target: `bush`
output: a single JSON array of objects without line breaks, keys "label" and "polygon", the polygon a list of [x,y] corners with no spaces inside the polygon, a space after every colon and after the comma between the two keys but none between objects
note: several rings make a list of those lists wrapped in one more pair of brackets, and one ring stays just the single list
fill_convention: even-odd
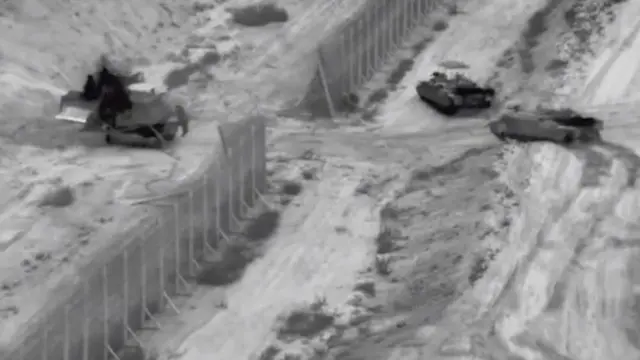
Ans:
[{"label": "bush", "polygon": [[433,26],[433,30],[438,32],[446,30],[448,27],[448,23],[444,20],[439,20],[435,22]]},{"label": "bush", "polygon": [[230,9],[229,11],[232,15],[233,22],[243,26],[254,27],[258,27],[265,26],[272,23],[283,23],[288,21],[289,17],[288,12],[284,9],[279,7],[274,4],[269,3],[267,4],[257,4],[251,5],[241,8]]}]

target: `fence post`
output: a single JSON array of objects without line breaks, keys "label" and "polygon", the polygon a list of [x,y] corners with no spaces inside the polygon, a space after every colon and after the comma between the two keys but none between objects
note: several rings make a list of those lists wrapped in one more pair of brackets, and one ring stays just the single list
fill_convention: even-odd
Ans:
[{"label": "fence post", "polygon": [[394,31],[394,43],[393,48],[394,52],[397,50],[402,37],[402,29],[403,23],[399,20],[401,20],[400,15],[400,4],[402,0],[393,2],[393,9]]},{"label": "fence post", "polygon": [[[148,238],[144,237],[141,240],[140,245],[141,259],[140,263],[141,269],[141,303],[143,307],[143,311],[141,313],[141,318],[140,320],[142,324],[146,323],[147,319],[155,323],[156,328],[159,328],[159,324],[149,309],[148,305],[150,301],[154,301],[154,299],[150,299],[148,294],[149,288],[148,280],[149,282],[148,273],[148,263],[147,258],[145,255],[145,246]],[[162,302],[162,295],[160,295],[158,300],[160,305]]]},{"label": "fence post", "polygon": [[[357,29],[352,25],[351,25],[348,32],[349,36],[348,36],[349,70],[349,81],[348,88],[343,90],[343,95],[348,94],[353,88],[357,87],[357,55],[357,47],[354,46],[355,40],[354,40]],[[353,53],[355,49],[355,54]],[[354,57],[356,58],[354,62]]]},{"label": "fence post", "polygon": [[[174,281],[175,295],[184,295],[180,290],[182,285],[185,289],[188,287],[187,282],[184,278],[181,271],[182,269],[182,264],[181,237],[182,233],[181,218],[182,211],[180,198],[178,197],[172,206],[174,214],[174,234],[173,241],[175,257],[174,258],[174,264],[175,268]],[[191,252],[192,242],[190,237],[188,247],[189,247],[188,251]],[[177,307],[172,304],[170,305],[175,309],[178,314]],[[188,254],[190,261],[192,255]],[[192,193],[190,190],[189,194],[191,197]],[[191,267],[190,263],[189,267]]]},{"label": "fence post", "polygon": [[262,123],[259,128],[260,140],[259,144],[260,146],[259,150],[260,158],[259,157],[260,165],[260,179],[259,177],[260,185],[259,190],[261,194],[266,191],[267,183],[267,170],[266,166],[267,154],[265,133],[266,131],[266,124]]},{"label": "fence post", "polygon": [[47,360],[48,358],[48,335],[50,327],[48,326],[44,326],[42,332],[42,347],[41,360]]},{"label": "fence post", "polygon": [[[215,181],[216,215],[216,227],[217,235],[223,238],[227,245],[231,243],[229,238],[225,232],[222,225],[221,214],[221,203],[224,197],[222,193],[221,184],[221,180]],[[224,170],[221,163],[218,159],[216,162],[217,166],[217,170],[216,174],[219,174],[221,178],[223,173],[224,175]]]},{"label": "fence post", "polygon": [[212,182],[210,180],[211,172],[213,168],[213,162],[206,173],[203,178],[203,193],[203,223],[204,227],[203,246],[202,252],[204,257],[209,253],[213,254],[215,250],[211,242],[215,240],[215,236],[213,239],[210,236],[212,229],[212,224],[216,221],[211,219],[211,211],[212,201],[215,203],[218,200],[214,199],[212,200],[211,197],[215,195],[215,190],[211,191]]},{"label": "fence post", "polygon": [[216,214],[215,225],[217,233],[220,234],[221,232],[221,215],[220,200],[222,199],[221,194],[221,184],[220,177],[223,172],[222,166],[220,161],[218,158],[216,161],[216,170],[218,170],[214,173],[218,175],[218,179],[214,182],[215,190],[215,197],[216,201],[215,205],[216,209]]},{"label": "fence post", "polygon": [[365,41],[363,43],[364,53],[365,59],[364,66],[365,68],[363,80],[360,86],[370,79],[373,74],[373,65],[371,61],[371,50],[372,34],[370,30],[371,28],[369,24],[371,23],[371,7],[370,5],[365,8],[365,12],[363,24],[364,37]]},{"label": "fence post", "polygon": [[410,7],[410,1],[412,0],[403,0],[403,2],[402,2],[404,6],[402,12],[403,12],[404,26],[405,30],[403,36],[404,37],[409,34],[411,33],[411,29],[413,29],[413,23],[412,25],[410,14],[411,14]]},{"label": "fence post", "polygon": [[379,31],[378,28],[379,20],[378,22],[379,8],[379,2],[375,2],[371,5],[372,11],[371,20],[372,28],[371,26],[372,31],[371,35],[373,44],[372,43],[373,49],[373,60],[374,74],[376,69],[378,71],[380,65],[378,56],[379,46],[378,35]]},{"label": "fence post", "polygon": [[246,142],[246,133],[244,133],[240,140],[240,146],[239,146],[241,150],[239,158],[240,180],[241,187],[240,190],[240,203],[241,207],[240,216],[241,218],[245,216],[248,212],[250,205],[247,204],[246,199],[247,194],[246,193],[246,169],[245,158],[247,151]]},{"label": "fence post", "polygon": [[385,60],[389,58],[392,46],[393,46],[393,37],[394,39],[393,33],[394,29],[393,24],[393,17],[391,13],[391,9],[390,0],[385,0],[385,22],[386,26],[385,28],[386,32],[385,37],[386,44],[385,49]]},{"label": "fence post", "polygon": [[318,48],[318,56],[319,60],[318,64],[318,73],[326,100],[330,116],[333,118],[336,116],[336,113],[334,104],[326,74],[325,69],[325,59],[323,55],[322,48]]},{"label": "fence post", "polygon": [[380,68],[383,64],[381,57],[381,53],[383,52],[384,42],[384,32],[383,34],[384,26],[384,21],[383,4],[381,1],[377,1],[375,7],[376,5],[375,17],[376,25],[375,29],[376,39],[376,55],[377,67]]},{"label": "fence post", "polygon": [[[190,277],[194,277],[199,266],[196,260],[195,249],[195,226],[196,228],[195,219],[195,210],[194,195],[193,191],[189,191],[188,195],[189,205],[189,240],[188,261],[189,265],[188,269]],[[198,190],[198,187],[194,188]],[[206,177],[206,172],[204,176]]]},{"label": "fence post", "polygon": [[[252,200],[254,205],[259,198],[259,194],[257,190],[257,180],[256,180],[258,168],[257,165],[257,159],[256,136],[256,131],[257,127],[255,124],[251,124],[251,169],[252,169],[251,173],[252,179],[251,178],[252,186]],[[322,67],[321,60],[320,62],[320,63]]]},{"label": "fence post", "polygon": [[234,163],[235,151],[230,145],[227,151],[228,151],[227,165],[228,183],[227,195],[228,211],[227,224],[229,232],[234,232],[234,207],[233,200],[234,185],[233,181]]},{"label": "fence post", "polygon": [[147,292],[148,286],[146,259],[145,253],[143,248],[145,243],[145,239],[141,239],[140,246],[140,250],[141,255],[140,260],[141,282],[141,303],[142,307],[140,323],[143,324],[145,323],[147,316],[149,312],[148,307],[148,296]]},{"label": "fence post", "polygon": [[332,83],[338,82],[339,86],[338,89],[334,87],[332,95],[337,96],[341,96],[345,88],[349,86],[350,77],[349,79],[350,64],[348,48],[348,34],[345,32],[340,34],[340,42],[339,40],[340,53],[339,58],[341,59],[339,69],[333,74],[337,73],[338,79],[332,79]]},{"label": "fence post", "polygon": [[240,185],[238,199],[237,204],[239,205],[239,209],[237,209],[237,214],[240,220],[243,218],[245,209],[244,194],[244,179],[243,175],[244,171],[243,166],[243,158],[245,150],[244,147],[244,133],[238,140],[238,149],[237,160],[235,168],[237,172],[237,181],[236,183]]},{"label": "fence post", "polygon": [[352,43],[352,48],[351,52],[355,55],[354,66],[355,77],[351,87],[348,89],[347,94],[353,93],[354,89],[358,89],[362,81],[362,64],[363,44],[361,40],[362,38],[362,26],[363,22],[361,17],[354,24],[353,30]]},{"label": "fence post", "polygon": [[[165,247],[169,244],[163,242],[160,246],[159,257],[159,285],[160,283],[159,290],[160,294],[159,305],[160,311],[167,305],[175,311],[176,315],[180,313],[176,305],[174,304],[169,295],[166,288],[166,278],[168,274],[166,267],[165,258],[165,254],[167,250]],[[179,273],[179,269],[176,269],[176,277]],[[180,254],[176,254],[176,258],[178,258]],[[159,326],[159,321],[155,323]],[[162,236],[161,239],[164,240]]]},{"label": "fence post", "polygon": [[87,281],[85,281],[82,286],[83,290],[82,304],[83,310],[83,327],[82,331],[83,343],[83,360],[89,360],[90,352],[89,354],[90,346],[90,339],[89,335],[90,331],[90,320],[91,322],[89,307],[89,298],[90,289]]},{"label": "fence post", "polygon": [[123,282],[122,286],[123,294],[123,304],[124,302],[122,318],[123,320],[123,339],[125,343],[129,337],[128,331],[129,327],[129,316],[128,312],[129,306],[129,253],[126,247],[123,252]]},{"label": "fence post", "polygon": [[209,169],[205,173],[202,179],[203,197],[202,207],[203,219],[203,253],[206,257],[207,251],[211,245],[209,239],[209,232],[211,227],[210,218],[210,212],[209,195],[210,197],[209,188]]},{"label": "fence post", "polygon": [[106,360],[112,357],[118,360],[120,360],[115,351],[111,348],[110,343],[110,331],[109,326],[110,322],[109,320],[110,316],[109,307],[108,279],[108,265],[104,265],[101,272],[102,280],[103,312],[103,359]]},{"label": "fence post", "polygon": [[[266,172],[265,165],[266,167],[266,155],[263,148],[264,144],[262,133],[263,125],[257,126],[252,124],[251,138],[252,156],[251,162],[252,164],[252,190],[254,201],[260,201],[267,207],[271,208],[268,202],[263,196],[262,191],[264,184],[264,179]],[[258,149],[258,142],[256,138],[261,139],[260,145],[263,145]],[[257,136],[259,132],[261,136]],[[258,154],[262,154],[259,157]]]},{"label": "fence post", "polygon": [[159,263],[158,264],[159,283],[158,290],[158,300],[159,308],[161,309],[165,307],[165,300],[166,296],[165,287],[165,277],[166,273],[165,266],[165,253],[166,249],[165,248],[166,244],[160,244],[158,259]]},{"label": "fence post", "polygon": [[240,223],[236,216],[235,202],[234,195],[235,191],[234,186],[234,174],[237,168],[236,163],[236,149],[230,146],[228,151],[229,157],[227,158],[228,172],[229,187],[228,192],[228,203],[229,207],[228,226],[230,232],[234,231],[235,227]]},{"label": "fence post", "polygon": [[[130,262],[129,249],[125,249],[123,254],[124,262],[124,271],[123,292],[124,302],[123,325],[123,338],[126,344],[130,338],[134,340],[141,347],[141,342],[133,330],[130,325],[129,316],[129,310],[131,306],[130,297],[131,284],[129,279],[130,271],[129,260]],[[146,307],[146,304],[141,304],[143,309]],[[133,244],[137,243],[134,240]],[[143,312],[144,315],[144,309]]]}]

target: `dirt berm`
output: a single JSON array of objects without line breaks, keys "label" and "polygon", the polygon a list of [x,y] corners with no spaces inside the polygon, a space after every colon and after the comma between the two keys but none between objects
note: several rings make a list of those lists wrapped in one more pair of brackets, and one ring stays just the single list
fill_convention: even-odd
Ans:
[{"label": "dirt berm", "polygon": [[[640,6],[631,2],[612,1],[552,0],[531,18],[519,41],[503,54],[490,80],[508,100],[521,102],[527,106],[546,105],[570,105],[591,113],[605,121],[602,143],[564,147],[553,144],[508,144],[505,149],[512,154],[506,170],[506,181],[519,204],[506,222],[506,233],[494,232],[477,240],[499,246],[499,254],[490,252],[486,262],[468,290],[459,293],[460,285],[446,280],[463,263],[445,252],[443,248],[455,249],[453,245],[439,245],[435,239],[427,239],[410,224],[424,222],[443,213],[429,207],[434,200],[451,207],[461,194],[446,194],[407,209],[412,197],[430,190],[422,186],[392,204],[388,219],[395,227],[402,244],[410,243],[414,254],[419,242],[429,242],[439,261],[432,260],[433,268],[428,270],[426,264],[408,283],[422,279],[422,289],[438,295],[427,299],[422,292],[421,305],[413,303],[408,290],[392,300],[411,303],[410,319],[382,334],[378,333],[348,350],[338,359],[570,359],[574,360],[635,359],[640,355],[637,308],[639,193],[636,183],[639,162],[637,141],[631,141],[638,128],[637,119],[622,106],[617,109],[597,110],[602,101],[597,95],[622,102],[639,89],[629,87],[639,82],[615,77],[637,77],[623,72],[623,65],[637,62],[637,43],[634,31]],[[460,177],[457,183],[464,183],[473,164],[455,164]],[[445,228],[460,233],[466,224],[461,221]],[[632,84],[622,89],[614,88],[616,84]]]}]

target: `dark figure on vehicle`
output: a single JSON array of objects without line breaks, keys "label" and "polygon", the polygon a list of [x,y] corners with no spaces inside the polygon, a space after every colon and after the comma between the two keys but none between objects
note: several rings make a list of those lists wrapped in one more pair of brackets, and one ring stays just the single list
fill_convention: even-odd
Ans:
[{"label": "dark figure on vehicle", "polygon": [[98,86],[97,82],[95,80],[93,75],[88,75],[83,88],[82,96],[85,100],[90,101],[94,101],[99,99],[101,95],[101,90]]},{"label": "dark figure on vehicle", "polygon": [[115,117],[133,108],[133,104],[129,97],[125,83],[117,76],[113,74],[104,66],[98,74],[98,81],[94,80],[94,75],[88,75],[83,88],[82,96],[87,101],[94,101],[100,99],[98,110],[98,114],[104,123],[115,126]]}]

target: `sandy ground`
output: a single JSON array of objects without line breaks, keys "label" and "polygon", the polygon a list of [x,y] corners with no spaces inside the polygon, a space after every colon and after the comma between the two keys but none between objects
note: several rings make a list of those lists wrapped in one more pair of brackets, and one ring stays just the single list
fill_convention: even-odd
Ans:
[{"label": "sandy ground", "polygon": [[[216,128],[221,122],[234,121],[254,111],[257,100],[273,93],[278,83],[274,82],[270,71],[283,67],[302,72],[313,65],[312,50],[328,31],[357,8],[361,2],[324,4],[284,0],[279,3],[289,11],[292,20],[283,25],[272,25],[258,30],[231,24],[225,7],[243,6],[249,1],[171,4],[152,1],[140,3],[135,9],[129,4],[66,3],[60,2],[4,4],[2,20],[3,61],[0,82],[4,90],[0,102],[5,118],[0,122],[2,187],[0,224],[1,274],[2,340],[8,342],[20,325],[47,303],[52,303],[66,292],[65,287],[76,280],[78,266],[94,261],[96,256],[113,247],[113,241],[125,241],[116,234],[126,233],[129,238],[154,212],[132,209],[129,205],[138,201],[179,191],[189,186],[189,178],[197,175],[203,163],[216,153]],[[100,134],[80,132],[74,125],[53,122],[59,96],[68,89],[80,87],[85,74],[94,68],[97,54],[106,50],[143,71],[151,82],[161,82],[170,71],[188,65],[213,52],[220,56],[219,62],[192,75],[188,85],[174,91],[174,101],[186,103],[194,124],[190,136],[178,140],[175,146],[163,152],[104,146]],[[311,76],[300,76],[283,91],[301,92]],[[308,40],[294,49],[290,43],[299,43],[300,36]],[[277,109],[281,104],[272,96],[270,104]],[[69,57],[69,48],[78,49]],[[42,206],[52,198],[57,201]],[[45,36],[42,27],[48,28]]]},{"label": "sandy ground", "polygon": [[[379,323],[392,322],[383,331],[362,336],[337,353],[337,359],[579,359],[636,358],[638,354],[637,329],[635,303],[635,239],[637,235],[637,147],[634,135],[637,121],[632,114],[637,93],[634,71],[638,53],[636,32],[638,4],[629,3],[616,10],[617,20],[607,29],[601,42],[590,44],[599,58],[587,55],[571,63],[563,74],[541,69],[551,56],[564,57],[563,52],[544,52],[546,42],[556,47],[558,36],[553,33],[563,26],[548,25],[548,34],[541,36],[530,58],[538,62],[539,69],[519,75],[527,81],[524,87],[513,83],[515,71],[505,69],[497,78],[529,96],[533,93],[540,93],[537,101],[548,102],[558,98],[589,110],[606,121],[603,143],[583,148],[565,149],[549,144],[507,146],[511,154],[505,172],[505,181],[517,199],[506,229],[502,234],[494,230],[489,247],[498,245],[500,249],[483,277],[475,281],[472,287],[442,304],[447,285],[437,297],[430,297],[407,316],[396,310],[382,316]],[[432,283],[457,284],[456,290],[460,290],[460,278],[438,283],[438,263],[433,260]],[[420,243],[420,238],[405,230],[404,235],[414,244]],[[456,266],[451,265],[440,270],[442,278],[447,278],[447,271],[455,273]],[[414,215],[412,221],[427,221]],[[553,22],[553,12],[546,18]]]},{"label": "sandy ground", "polygon": [[[353,119],[338,120],[327,127],[278,118],[272,123],[269,167],[272,180],[271,204],[279,213],[280,224],[239,280],[227,286],[197,286],[193,297],[181,303],[182,315],[161,317],[162,329],[143,336],[163,359],[201,360],[212,357],[243,359],[513,359],[625,359],[638,357],[637,330],[633,301],[635,294],[635,246],[639,194],[634,185],[639,165],[634,137],[638,76],[623,76],[636,67],[640,43],[635,34],[640,5],[630,1],[612,9],[616,19],[597,41],[576,41],[580,36],[567,27],[563,16],[589,1],[530,2],[472,1],[457,10],[445,30],[422,29],[431,42],[416,60],[416,65],[382,104],[372,122],[351,126]],[[443,61],[461,61],[471,77],[494,84],[506,95],[533,102],[570,102],[606,120],[603,144],[565,149],[551,144],[501,144],[486,130],[486,122],[495,112],[444,119],[415,99],[413,88],[416,81],[442,66]],[[289,197],[279,194],[283,180],[302,184],[302,192]],[[259,78],[243,81],[219,75],[236,89],[249,89]],[[288,101],[265,89],[249,96]],[[256,33],[235,33],[238,45],[255,38]],[[241,96],[227,98],[229,110],[240,108]],[[554,60],[567,61],[559,72],[548,66]],[[264,77],[276,79],[278,65]],[[264,59],[250,59],[252,64],[270,63]],[[584,51],[591,46],[598,58]],[[293,55],[283,66],[295,63]]]}]

